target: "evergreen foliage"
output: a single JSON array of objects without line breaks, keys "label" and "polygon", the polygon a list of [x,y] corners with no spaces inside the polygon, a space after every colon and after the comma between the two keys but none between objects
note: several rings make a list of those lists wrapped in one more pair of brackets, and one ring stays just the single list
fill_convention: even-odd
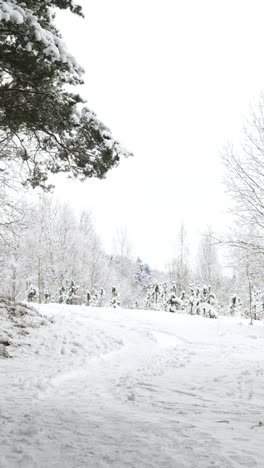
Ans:
[{"label": "evergreen foliage", "polygon": [[28,302],[34,302],[36,300],[37,296],[37,289],[31,285],[28,291],[27,292],[27,298]]},{"label": "evergreen foliage", "polygon": [[111,303],[110,303],[112,307],[116,308],[121,306],[121,304],[118,292],[117,291],[116,287],[112,287],[112,296]]},{"label": "evergreen foliage", "polygon": [[14,0],[0,1],[0,46],[1,50],[0,63],[0,156],[1,170],[6,172],[6,177],[10,176],[10,163],[19,163],[22,168],[21,173],[24,182],[35,186],[49,187],[47,181],[49,173],[65,172],[82,180],[89,177],[104,177],[107,171],[118,163],[121,155],[129,155],[113,138],[110,131],[84,104],[83,100],[79,94],[71,92],[68,85],[75,86],[83,83],[83,71],[66,49],[59,32],[54,25],[55,8],[67,9],[76,14],[82,15],[81,7],[68,0],[27,0],[20,4]]},{"label": "evergreen foliage", "polygon": [[135,277],[134,281],[136,285],[137,285],[143,288],[141,289],[146,289],[149,285],[151,281],[152,277],[151,271],[149,265],[145,263],[138,257],[136,261],[136,271],[134,277]]}]

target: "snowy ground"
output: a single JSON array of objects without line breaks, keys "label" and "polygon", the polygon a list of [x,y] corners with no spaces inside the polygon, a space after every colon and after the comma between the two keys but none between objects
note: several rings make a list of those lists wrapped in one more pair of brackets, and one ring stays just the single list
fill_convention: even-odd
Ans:
[{"label": "snowy ground", "polygon": [[14,359],[0,359],[0,468],[23,468],[103,468],[108,467],[201,468],[264,467],[264,418],[263,405],[264,383],[264,327],[262,323],[251,328],[246,321],[228,318],[213,320],[189,316],[157,312],[90,308],[78,306],[46,305],[41,307],[41,311],[54,320],[53,324],[33,330],[30,337],[31,345],[13,349]]}]

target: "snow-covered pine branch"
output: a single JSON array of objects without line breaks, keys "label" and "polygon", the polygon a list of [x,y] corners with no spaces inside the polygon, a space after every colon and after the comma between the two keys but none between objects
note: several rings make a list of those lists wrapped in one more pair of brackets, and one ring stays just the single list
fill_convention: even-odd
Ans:
[{"label": "snow-covered pine branch", "polygon": [[85,71],[80,67],[75,59],[68,51],[64,42],[52,29],[52,17],[51,12],[47,11],[48,15],[48,27],[43,27],[39,19],[34,13],[34,11],[26,7],[24,3],[18,3],[14,0],[0,0],[0,20],[1,28],[0,33],[6,32],[10,36],[21,33],[19,28],[15,29],[11,27],[15,25],[18,26],[23,24],[23,30],[24,40],[21,46],[24,50],[38,54],[42,52],[47,58],[53,62],[57,61],[66,64],[69,68],[70,73],[80,75]]},{"label": "snow-covered pine branch", "polygon": [[0,66],[0,158],[3,165],[8,158],[21,164],[24,181],[34,186],[49,187],[47,180],[50,173],[66,172],[71,176],[84,180],[89,177],[103,178],[109,169],[117,165],[121,157],[130,155],[119,142],[114,139],[110,131],[85,104],[80,95],[69,91],[69,85],[82,84],[83,70],[68,51],[54,23],[56,8],[67,9],[74,13],[81,15],[81,8],[70,0],[27,0],[22,3],[12,0],[0,0],[0,45],[1,49]]}]

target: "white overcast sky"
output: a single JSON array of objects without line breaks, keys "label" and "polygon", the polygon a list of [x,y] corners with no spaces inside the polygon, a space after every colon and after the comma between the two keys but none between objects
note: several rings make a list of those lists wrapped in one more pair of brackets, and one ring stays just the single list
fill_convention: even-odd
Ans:
[{"label": "white overcast sky", "polygon": [[56,194],[70,200],[73,205],[92,210],[98,231],[107,250],[111,250],[113,236],[117,227],[126,226],[135,253],[152,266],[162,268],[175,253],[176,238],[181,222],[186,223],[191,245],[209,223],[216,229],[225,228],[227,220],[225,213],[228,202],[224,190],[219,152],[227,141],[237,139],[248,112],[249,104],[256,99],[264,88],[264,0],[84,0],[85,21],[65,13],[58,17],[58,24],[69,49],[86,69],[85,82],[82,92],[89,105],[111,129],[115,137],[134,153],[134,158],[121,161],[120,166],[110,172],[104,181],[90,180],[82,184],[58,180]]}]

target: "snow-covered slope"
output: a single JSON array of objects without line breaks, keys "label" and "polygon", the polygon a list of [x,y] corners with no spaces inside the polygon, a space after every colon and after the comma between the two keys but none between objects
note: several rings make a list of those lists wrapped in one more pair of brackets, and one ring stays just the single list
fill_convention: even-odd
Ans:
[{"label": "snow-covered slope", "polygon": [[0,359],[5,358],[12,357],[12,355],[16,353],[16,348],[20,346],[31,346],[31,339],[30,334],[32,329],[47,325],[49,321],[33,307],[25,303],[15,303],[7,299],[0,297]]},{"label": "snow-covered slope", "polygon": [[12,360],[0,360],[0,467],[43,468],[97,468],[114,467],[201,468],[264,467],[264,415],[263,411],[264,371],[263,351],[264,345],[264,328],[262,322],[251,328],[246,321],[231,319],[210,320],[197,316],[187,316],[159,312],[90,308],[78,306],[46,305],[39,309],[54,322],[31,332],[31,345],[18,348]]}]

